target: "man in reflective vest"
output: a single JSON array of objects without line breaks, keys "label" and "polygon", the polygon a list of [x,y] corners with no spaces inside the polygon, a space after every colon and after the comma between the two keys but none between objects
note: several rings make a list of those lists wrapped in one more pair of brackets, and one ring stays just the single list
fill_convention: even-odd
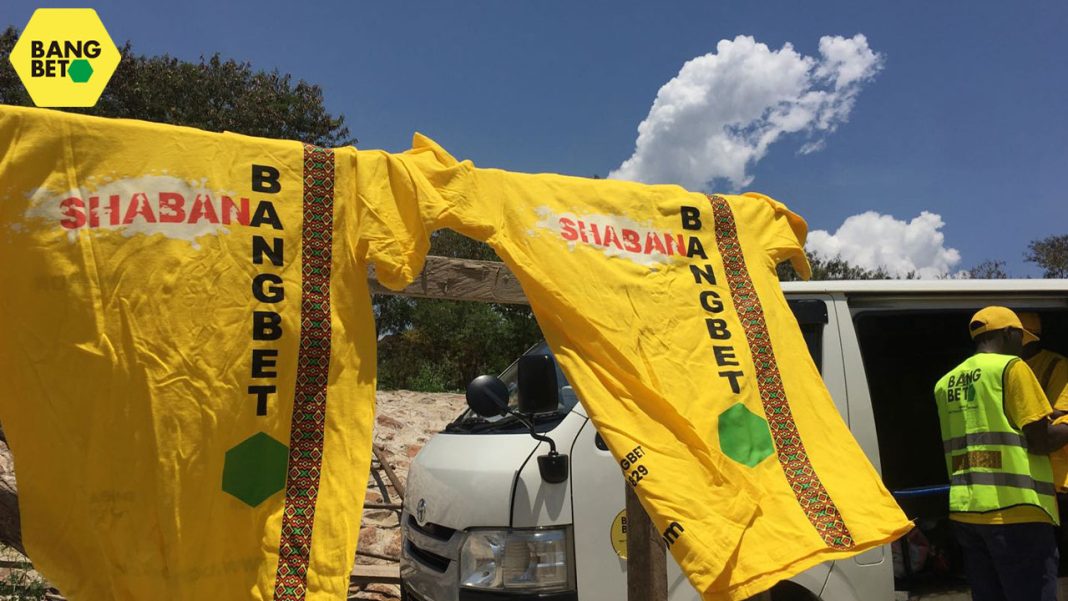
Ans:
[{"label": "man in reflective vest", "polygon": [[966,572],[975,601],[1056,601],[1058,558],[1054,527],[1059,520],[1049,453],[1068,443],[1068,425],[1054,425],[1050,420],[1053,411],[1032,371],[1019,357],[1025,343],[1038,339],[1023,327],[1017,315],[1005,307],[984,307],[972,317],[969,327],[977,352],[938,381],[935,391],[950,482],[949,509],[955,533],[964,551]]}]

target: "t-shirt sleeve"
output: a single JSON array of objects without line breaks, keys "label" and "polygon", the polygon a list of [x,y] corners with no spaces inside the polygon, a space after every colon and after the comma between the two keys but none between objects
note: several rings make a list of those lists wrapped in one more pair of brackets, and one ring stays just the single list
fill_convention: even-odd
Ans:
[{"label": "t-shirt sleeve", "polygon": [[399,290],[410,284],[421,271],[430,247],[430,235],[436,230],[448,225],[447,213],[454,204],[453,197],[458,194],[457,188],[465,183],[465,165],[459,163],[433,142],[417,134],[411,150],[397,154],[380,151],[359,151],[356,160],[356,192],[359,212],[357,220],[359,231],[356,254],[361,259],[374,264],[377,278],[384,285]]},{"label": "t-shirt sleeve", "polygon": [[1059,396],[1055,399],[1051,399],[1052,404],[1054,409],[1064,411],[1068,411],[1068,387],[1065,387],[1061,392]]},{"label": "t-shirt sleeve", "polygon": [[811,270],[804,247],[807,236],[807,223],[798,215],[789,210],[784,204],[764,195],[753,192],[746,192],[743,196],[763,201],[769,206],[773,213],[773,217],[768,227],[764,229],[762,237],[764,247],[775,264],[789,260],[799,276],[806,280],[811,276]]},{"label": "t-shirt sleeve", "polygon": [[1047,391],[1050,391],[1049,398],[1050,402],[1057,408],[1068,409],[1068,397],[1065,396],[1065,392],[1068,392],[1068,359],[1061,357],[1057,357],[1051,373],[1047,387]]},{"label": "t-shirt sleeve", "polygon": [[1006,369],[1004,380],[1004,386],[1005,410],[1008,417],[1017,428],[1022,428],[1031,423],[1048,417],[1052,412],[1051,407],[1040,384],[1028,365],[1023,360],[1014,360]]},{"label": "t-shirt sleeve", "polygon": [[451,229],[476,240],[486,242],[503,227],[503,210],[506,200],[515,196],[516,192],[508,183],[522,176],[493,169],[477,169],[471,161],[459,161],[438,144],[429,138],[417,133],[413,139],[412,148],[404,154],[404,159],[421,172],[422,176],[435,191],[434,202],[424,202],[418,207],[426,227],[430,231],[446,228]]}]

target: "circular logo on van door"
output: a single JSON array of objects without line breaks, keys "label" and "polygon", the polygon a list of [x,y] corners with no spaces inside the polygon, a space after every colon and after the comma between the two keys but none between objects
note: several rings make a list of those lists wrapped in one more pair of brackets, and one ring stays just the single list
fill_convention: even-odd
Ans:
[{"label": "circular logo on van door", "polygon": [[627,520],[626,511],[625,509],[617,514],[613,521],[610,531],[610,538],[613,549],[620,559],[627,560]]},{"label": "circular logo on van door", "polygon": [[417,504],[416,511],[416,518],[419,523],[423,523],[425,519],[426,509],[426,503],[425,499],[420,499]]}]

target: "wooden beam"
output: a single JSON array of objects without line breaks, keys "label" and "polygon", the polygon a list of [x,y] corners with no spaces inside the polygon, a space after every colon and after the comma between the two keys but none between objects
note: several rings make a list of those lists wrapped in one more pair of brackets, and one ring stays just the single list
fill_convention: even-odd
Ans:
[{"label": "wooden beam", "polygon": [[374,583],[393,584],[400,584],[400,573],[398,564],[379,565],[361,564],[355,564],[350,575],[350,584],[363,585]]},{"label": "wooden beam", "polygon": [[358,556],[363,556],[386,561],[397,562],[399,561],[399,557],[386,555],[368,551],[357,549],[356,554]]},{"label": "wooden beam", "polygon": [[626,488],[627,540],[627,579],[628,601],[667,601],[666,548],[662,537],[644,509],[630,484],[624,484]]},{"label": "wooden beam", "polygon": [[364,507],[365,510],[382,510],[399,511],[403,510],[403,504],[399,503],[381,503],[365,502]]},{"label": "wooden beam", "polygon": [[424,269],[411,285],[401,291],[393,291],[378,283],[373,265],[368,268],[368,281],[372,294],[400,295],[413,297],[514,304],[529,304],[517,279],[504,264],[499,262],[472,260],[433,256],[428,256]]}]

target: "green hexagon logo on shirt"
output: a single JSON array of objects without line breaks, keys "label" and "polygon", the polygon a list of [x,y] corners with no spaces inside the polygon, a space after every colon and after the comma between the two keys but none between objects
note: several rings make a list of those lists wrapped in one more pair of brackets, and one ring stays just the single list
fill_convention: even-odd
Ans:
[{"label": "green hexagon logo on shirt", "polygon": [[285,487],[288,456],[288,448],[265,433],[259,432],[238,444],[226,452],[223,473],[222,490],[254,508]]},{"label": "green hexagon logo on shirt", "polygon": [[774,453],[774,446],[766,420],[754,414],[743,403],[737,403],[720,414],[718,421],[718,432],[721,451],[733,460],[749,467],[754,467]]}]

